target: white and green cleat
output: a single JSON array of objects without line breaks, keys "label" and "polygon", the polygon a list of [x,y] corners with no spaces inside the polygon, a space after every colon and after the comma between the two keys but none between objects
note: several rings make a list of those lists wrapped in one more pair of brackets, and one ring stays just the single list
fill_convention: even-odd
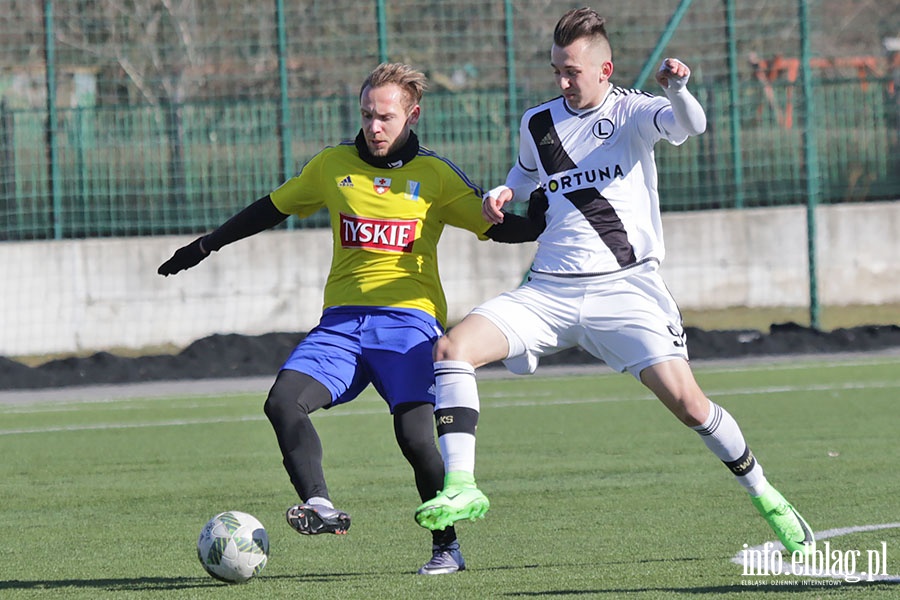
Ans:
[{"label": "white and green cleat", "polygon": [[416,511],[415,518],[419,525],[430,530],[443,530],[459,521],[467,519],[473,521],[478,518],[482,518],[490,506],[488,498],[476,487],[473,475],[465,472],[451,472],[446,474],[444,489],[434,498],[420,505]]},{"label": "white and green cleat", "polygon": [[812,553],[816,547],[813,532],[803,518],[785,498],[770,484],[761,496],[755,497],[751,496],[751,501],[776,534],[786,549],[791,553],[799,551],[807,555]]}]

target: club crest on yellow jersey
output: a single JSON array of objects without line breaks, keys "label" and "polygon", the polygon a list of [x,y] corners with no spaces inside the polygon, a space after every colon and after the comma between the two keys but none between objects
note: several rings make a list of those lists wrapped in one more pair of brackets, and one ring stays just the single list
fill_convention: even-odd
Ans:
[{"label": "club crest on yellow jersey", "polygon": [[374,190],[379,194],[383,194],[389,190],[391,185],[391,178],[376,177],[373,181]]}]

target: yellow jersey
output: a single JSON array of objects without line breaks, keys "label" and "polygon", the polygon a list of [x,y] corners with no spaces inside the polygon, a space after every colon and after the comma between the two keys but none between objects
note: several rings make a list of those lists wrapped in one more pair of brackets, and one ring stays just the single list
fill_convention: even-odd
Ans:
[{"label": "yellow jersey", "polygon": [[298,175],[288,180],[270,194],[273,204],[281,213],[307,217],[324,207],[328,209],[333,235],[333,258],[324,293],[324,308],[336,306],[371,306],[419,309],[435,317],[442,325],[446,325],[447,305],[438,270],[437,246],[445,224],[473,231],[481,239],[488,239],[484,234],[491,226],[481,215],[482,190],[470,181],[462,171],[448,160],[420,146],[415,157],[397,168],[378,168],[363,160],[352,141],[323,150],[310,160]]}]

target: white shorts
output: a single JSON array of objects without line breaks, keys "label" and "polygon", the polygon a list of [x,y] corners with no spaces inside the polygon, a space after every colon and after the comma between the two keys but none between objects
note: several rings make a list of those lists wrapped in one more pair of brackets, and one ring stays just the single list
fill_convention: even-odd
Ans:
[{"label": "white shorts", "polygon": [[688,358],[680,311],[656,269],[644,269],[619,279],[583,278],[566,278],[535,274],[521,287],[496,297],[475,308],[472,312],[488,319],[504,333],[509,343],[509,355],[504,362],[510,371],[521,374],[534,373],[540,356],[547,355],[572,347],[579,346],[617,371],[627,371],[639,379],[640,372],[648,366],[674,358]]}]

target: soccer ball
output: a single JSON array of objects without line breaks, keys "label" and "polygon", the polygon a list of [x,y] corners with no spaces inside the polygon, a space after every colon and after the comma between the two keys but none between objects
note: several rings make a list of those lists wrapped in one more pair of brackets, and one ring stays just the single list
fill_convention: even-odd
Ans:
[{"label": "soccer ball", "polygon": [[268,536],[262,524],[252,515],[237,511],[229,511],[218,514],[208,521],[201,531],[197,545],[198,559],[210,576],[227,583],[242,583],[257,575],[267,564],[269,548]]}]

